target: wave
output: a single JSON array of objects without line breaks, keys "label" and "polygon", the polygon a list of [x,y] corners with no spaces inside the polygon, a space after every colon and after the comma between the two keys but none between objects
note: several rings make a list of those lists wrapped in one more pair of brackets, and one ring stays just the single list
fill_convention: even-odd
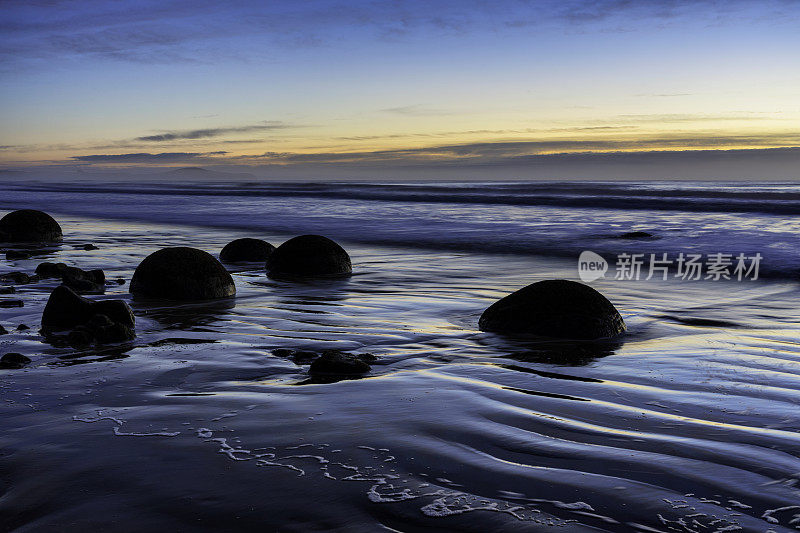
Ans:
[{"label": "wave", "polygon": [[367,201],[472,204],[641,210],[738,213],[758,213],[788,215],[800,215],[800,187],[786,184],[752,185],[685,186],[659,183],[650,184],[634,183],[521,183],[437,184],[301,183],[241,183],[237,184],[221,183],[182,185],[151,183],[141,183],[134,185],[60,184],[21,184],[18,190],[79,193],[199,196],[226,196],[346,199]]}]

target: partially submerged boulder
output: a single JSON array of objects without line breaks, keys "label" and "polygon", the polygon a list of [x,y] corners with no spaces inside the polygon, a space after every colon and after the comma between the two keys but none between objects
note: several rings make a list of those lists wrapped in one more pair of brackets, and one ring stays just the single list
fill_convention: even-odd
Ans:
[{"label": "partially submerged boulder", "polygon": [[649,232],[641,231],[631,231],[619,235],[618,237],[619,239],[634,240],[653,240],[658,238]]},{"label": "partially submerged boulder", "polygon": [[61,227],[51,216],[41,211],[28,209],[9,212],[0,221],[0,241],[9,242],[29,242],[36,243],[61,241],[63,236]]},{"label": "partially submerged boulder", "polygon": [[31,359],[19,353],[13,352],[9,352],[0,357],[0,369],[19,369],[31,362]]},{"label": "partially submerged boulder", "polygon": [[5,282],[10,282],[18,284],[26,284],[33,283],[39,281],[39,276],[37,275],[31,276],[26,273],[18,271],[10,272],[11,273],[0,274],[0,281]]},{"label": "partially submerged boulder", "polygon": [[317,352],[306,350],[297,350],[286,348],[279,348],[272,350],[272,354],[278,357],[291,359],[296,365],[304,365],[309,364],[321,355]]},{"label": "partially submerged boulder", "polygon": [[74,270],[67,271],[62,278],[63,283],[78,293],[85,294],[90,293],[99,294],[104,292],[105,288],[105,277],[103,271],[98,269],[86,271],[72,267]]},{"label": "partially submerged boulder", "polygon": [[273,245],[263,240],[251,238],[241,238],[230,242],[222,250],[219,256],[221,261],[226,262],[265,262],[275,249]]},{"label": "partially submerged boulder", "polygon": [[216,258],[204,251],[188,247],[171,247],[162,249],[149,255],[139,264],[130,282],[130,292],[136,296],[174,300],[201,300],[223,298],[236,295],[236,290],[232,277]]},{"label": "partially submerged boulder", "polygon": [[531,284],[499,300],[484,311],[479,320],[479,328],[484,331],[515,334],[528,334],[555,338],[588,340],[615,336],[624,332],[626,327],[622,318],[611,302],[593,288],[577,282],[566,280],[547,280]]},{"label": "partially submerged boulder", "polygon": [[47,331],[67,330],[86,324],[96,315],[104,315],[115,323],[119,323],[130,328],[135,326],[135,318],[128,304],[122,300],[105,300],[93,301],[76,294],[73,290],[64,285],[60,285],[54,289],[49,298],[42,316],[42,328]]},{"label": "partially submerged boulder", "polygon": [[74,290],[79,293],[94,293],[98,294],[104,292],[105,288],[105,276],[103,270],[97,269],[86,271],[77,267],[69,266],[64,263],[58,263],[44,262],[37,266],[35,273],[41,277],[50,278],[58,278],[62,279],[63,283]]},{"label": "partially submerged boulder", "polygon": [[375,357],[371,354],[355,354],[334,350],[327,350],[322,353],[320,357],[311,362],[309,372],[313,375],[356,375],[363,374],[369,371],[371,367],[369,363],[375,361]]},{"label": "partially submerged boulder", "polygon": [[10,250],[6,252],[6,260],[22,260],[29,259],[32,255],[28,252],[17,250]]},{"label": "partially submerged boulder", "polygon": [[327,278],[349,276],[352,272],[351,259],[345,250],[337,243],[323,236],[317,235],[302,235],[291,239],[282,244],[271,254],[266,263],[266,268],[269,275],[273,277],[300,278]]},{"label": "partially submerged boulder", "polygon": [[333,349],[318,352],[307,350],[298,350],[287,348],[278,348],[271,351],[274,356],[291,359],[297,365],[310,365],[309,372],[313,375],[330,375],[335,376],[358,375],[370,371],[370,364],[378,360],[373,354],[367,353],[355,354]]}]

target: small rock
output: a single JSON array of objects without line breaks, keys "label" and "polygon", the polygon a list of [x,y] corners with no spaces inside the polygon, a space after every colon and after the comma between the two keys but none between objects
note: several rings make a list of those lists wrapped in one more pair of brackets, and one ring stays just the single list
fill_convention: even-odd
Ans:
[{"label": "small rock", "polygon": [[58,263],[44,262],[37,266],[36,273],[42,277],[53,278],[61,278],[64,284],[79,293],[91,293],[98,294],[104,292],[105,288],[105,276],[102,270],[98,269],[86,271],[77,267],[69,266],[64,263]]},{"label": "small rock", "polygon": [[284,348],[281,348],[272,350],[272,354],[278,357],[291,359],[295,364],[300,365],[310,364],[315,359],[319,357],[319,353],[305,350],[296,350]]},{"label": "small rock", "polygon": [[264,262],[276,248],[267,242],[259,239],[249,238],[242,238],[229,242],[222,250],[219,256],[221,261],[226,262]]},{"label": "small rock", "polygon": [[41,211],[25,209],[11,212],[5,215],[0,221],[0,241],[11,242],[56,242],[62,240],[62,230],[58,223],[49,215]]},{"label": "small rock", "polygon": [[125,284],[125,280],[122,278],[117,278],[116,281],[117,285],[123,285]]},{"label": "small rock", "polygon": [[15,287],[11,286],[7,286],[5,287],[0,287],[0,294],[14,294],[16,291]]},{"label": "small rock", "polygon": [[130,292],[136,296],[174,300],[203,300],[230,297],[237,293],[232,277],[217,259],[204,251],[188,247],[169,247],[155,252],[144,259],[136,269],[130,283]]},{"label": "small rock", "polygon": [[[79,272],[71,270],[65,272],[62,278],[62,282],[76,292],[83,294],[91,293],[96,294],[104,293],[105,287],[105,282],[103,274],[101,270],[86,272],[76,268]],[[99,272],[99,276],[93,273]]]},{"label": "small rock", "polygon": [[10,352],[3,355],[0,359],[0,369],[19,369],[31,362],[31,359],[19,353],[14,352]]},{"label": "small rock", "polygon": [[32,282],[38,281],[38,277],[32,277],[27,274],[23,272],[16,271],[0,275],[0,281],[7,282],[11,282],[19,284],[28,284]]},{"label": "small rock", "polygon": [[4,326],[0,325],[0,335],[4,335],[9,333],[8,332]]},{"label": "small rock", "polygon": [[321,356],[312,362],[309,371],[312,374],[325,374],[344,375],[363,374],[369,371],[371,367],[365,360],[364,355],[359,355],[333,350],[324,351]]},{"label": "small rock", "polygon": [[479,320],[480,330],[500,333],[525,334],[557,338],[589,340],[615,336],[624,332],[626,328],[622,318],[614,306],[600,293],[587,285],[567,280],[547,280],[531,284],[497,301],[484,311]]},{"label": "small rock", "polygon": [[29,259],[31,256],[31,254],[27,252],[15,250],[10,250],[6,252],[6,260],[20,260]]},{"label": "small rock", "polygon": [[0,299],[0,308],[4,308],[23,307],[24,305],[24,301],[17,299]]},{"label": "small rock", "polygon": [[84,250],[88,251],[92,250],[96,250],[99,248],[93,244],[89,243],[91,244],[85,244],[83,247]]},{"label": "small rock", "polygon": [[30,327],[25,324],[19,324],[16,329],[18,331],[25,331],[30,329]]},{"label": "small rock", "polygon": [[61,263],[43,262],[36,267],[35,272],[37,274],[44,278],[61,278],[64,272],[68,267],[65,263]]},{"label": "small rock", "polygon": [[642,231],[633,231],[631,232],[624,233],[618,236],[618,238],[623,239],[636,240],[634,239],[650,240],[658,238],[650,233]]}]

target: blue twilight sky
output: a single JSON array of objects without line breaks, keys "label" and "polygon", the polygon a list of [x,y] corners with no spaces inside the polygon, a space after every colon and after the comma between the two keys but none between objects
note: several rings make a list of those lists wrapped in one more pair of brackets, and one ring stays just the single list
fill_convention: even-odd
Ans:
[{"label": "blue twilight sky", "polygon": [[0,168],[66,174],[199,166],[266,177],[332,178],[459,177],[623,177],[800,178],[800,0],[728,1],[524,1],[224,2],[0,1]]}]

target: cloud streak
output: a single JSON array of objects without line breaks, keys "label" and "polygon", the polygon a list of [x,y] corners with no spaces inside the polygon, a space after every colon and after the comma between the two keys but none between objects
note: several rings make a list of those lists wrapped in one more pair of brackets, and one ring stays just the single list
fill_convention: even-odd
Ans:
[{"label": "cloud streak", "polygon": [[594,139],[572,140],[535,140],[455,144],[382,150],[337,152],[333,151],[305,152],[267,152],[256,155],[235,155],[225,151],[203,152],[184,152],[101,154],[72,156],[73,161],[101,164],[136,163],[159,165],[203,161],[219,164],[253,165],[266,164],[290,166],[315,165],[331,166],[368,165],[387,166],[400,165],[508,165],[529,162],[544,157],[570,157],[586,154],[601,157],[604,153],[631,154],[649,152],[666,154],[721,153],[735,149],[772,149],[786,147],[793,150],[800,145],[800,135],[773,135],[756,136],[731,136],[681,137],[615,140]]},{"label": "cloud streak", "polygon": [[713,148],[720,149],[735,147],[763,147],[768,148],[800,145],[800,134],[786,135],[775,134],[758,136],[727,136],[681,137],[616,140],[548,140],[487,142],[356,152],[327,152],[305,153],[268,152],[259,156],[240,156],[240,160],[267,161],[279,163],[301,163],[334,164],[345,162],[350,163],[379,163],[394,162],[398,163],[443,162],[485,162],[510,161],[525,157],[558,153],[644,151],[681,151]]},{"label": "cloud streak", "polygon": [[231,134],[284,129],[294,127],[279,121],[266,121],[261,124],[233,127],[224,127],[176,131],[172,131],[146,136],[135,137],[135,141],[154,142],[160,142],[189,139],[193,140],[219,137],[225,135]]},{"label": "cloud streak", "polygon": [[175,152],[153,153],[101,154],[77,156],[73,156],[71,159],[78,162],[97,163],[153,163],[162,164],[179,163],[188,161],[207,160],[219,156],[227,155],[229,152],[221,151],[214,152]]}]

